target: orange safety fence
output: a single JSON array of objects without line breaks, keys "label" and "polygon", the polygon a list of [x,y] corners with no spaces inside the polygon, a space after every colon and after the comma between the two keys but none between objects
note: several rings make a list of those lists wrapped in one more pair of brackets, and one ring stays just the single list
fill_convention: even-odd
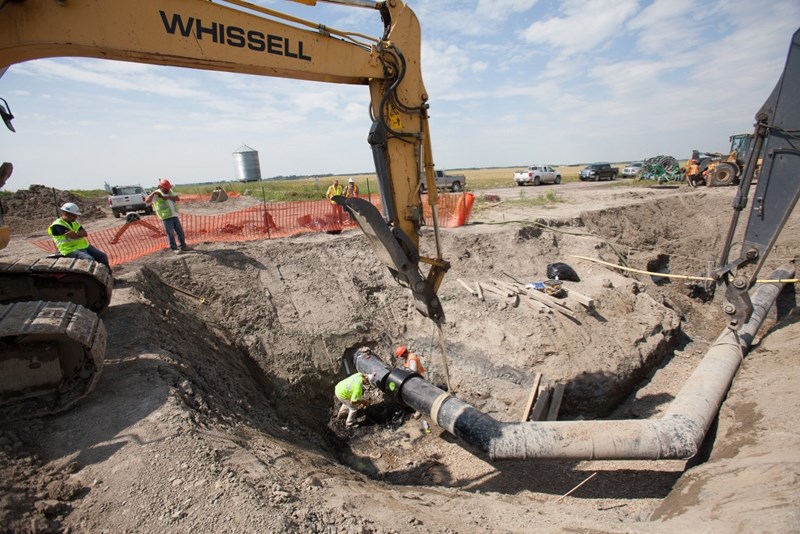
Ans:
[{"label": "orange safety fence", "polygon": [[[211,198],[211,193],[207,194],[183,194],[179,194],[180,201],[185,202],[208,202]],[[228,198],[237,198],[241,196],[241,194],[237,192],[234,191],[230,192],[225,192]]]},{"label": "orange safety fence", "polygon": [[[357,227],[344,210],[326,200],[268,203],[218,215],[196,215],[185,212],[179,216],[187,244],[210,242],[233,242],[287,237],[307,232],[334,232]],[[118,227],[90,233],[90,243],[106,253],[112,266],[121,264],[167,248],[168,244],[162,221],[152,214],[124,224]],[[463,226],[468,220],[475,197],[470,193],[439,195],[439,227],[452,227]],[[56,247],[51,239],[33,241],[34,245],[48,253],[56,253]],[[423,211],[426,221],[430,221],[430,209],[423,194]],[[370,201],[380,209],[380,196],[376,194],[370,196]]]}]

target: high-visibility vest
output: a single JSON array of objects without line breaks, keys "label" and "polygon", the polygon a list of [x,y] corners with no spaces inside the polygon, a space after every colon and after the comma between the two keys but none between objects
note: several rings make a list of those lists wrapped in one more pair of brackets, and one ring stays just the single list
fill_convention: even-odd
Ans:
[{"label": "high-visibility vest", "polygon": [[345,190],[345,196],[349,198],[358,198],[359,196],[359,189],[357,184],[356,183],[352,183],[352,188],[351,188],[349,183]]},{"label": "high-visibility vest", "polygon": [[363,397],[363,373],[358,372],[339,382],[335,388],[335,394],[340,399],[349,400],[352,402],[357,402]]},{"label": "high-visibility vest", "polygon": [[54,235],[51,228],[56,225],[62,226],[66,228],[70,231],[77,232],[81,226],[77,221],[71,223],[61,218],[57,218],[48,229],[48,233],[53,239],[60,255],[65,256],[75,251],[85,249],[89,247],[88,239],[84,238],[72,239],[64,235]]},{"label": "high-visibility vest", "polygon": [[343,192],[343,187],[340,185],[336,186],[330,185],[327,191],[326,196],[332,204],[336,204],[332,199],[332,197],[337,195],[341,196]]},{"label": "high-visibility vest", "polygon": [[[162,220],[175,217],[178,215],[178,206],[176,202],[165,199],[161,194],[156,194],[154,202],[155,214]],[[166,194],[170,196],[174,195],[174,194],[171,188]]]}]

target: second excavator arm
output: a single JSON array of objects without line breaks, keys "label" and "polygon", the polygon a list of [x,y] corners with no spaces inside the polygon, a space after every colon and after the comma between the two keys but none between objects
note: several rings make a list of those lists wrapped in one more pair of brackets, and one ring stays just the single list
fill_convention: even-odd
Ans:
[{"label": "second excavator arm", "polygon": [[[742,179],[733,204],[734,212],[721,255],[716,275],[726,286],[723,308],[731,321],[741,325],[747,321],[753,309],[748,293],[800,196],[800,85],[800,29],[793,36],[784,70],[770,96],[756,115],[754,138],[749,150]],[[758,160],[763,151],[764,155],[738,258],[729,259],[731,247],[737,230],[739,216],[748,204],[750,189],[755,177]]]},{"label": "second excavator arm", "polygon": [[[77,56],[334,83],[364,85],[370,88],[372,125],[368,137],[376,167],[383,208],[382,214],[366,201],[338,199],[353,214],[379,257],[400,283],[411,288],[418,311],[440,324],[445,317],[436,293],[449,264],[443,259],[438,240],[437,202],[428,118],[428,97],[422,80],[420,60],[421,34],[417,15],[402,1],[339,0],[335,3],[375,9],[384,25],[380,39],[338,30],[239,0],[137,0],[133,2],[113,2],[98,0],[14,0],[0,3],[0,73],[13,64],[40,58]],[[436,240],[435,258],[420,257],[418,232],[424,223],[420,195],[420,172],[426,174]],[[420,271],[420,262],[429,264],[427,276]],[[297,0],[305,4],[315,5],[315,0]]]}]

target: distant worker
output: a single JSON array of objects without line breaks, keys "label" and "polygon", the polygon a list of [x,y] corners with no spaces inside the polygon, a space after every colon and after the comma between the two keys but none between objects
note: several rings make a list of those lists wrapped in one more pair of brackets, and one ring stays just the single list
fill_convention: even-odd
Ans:
[{"label": "distant worker", "polygon": [[[145,202],[154,204],[155,213],[162,220],[166,233],[170,249],[176,253],[192,249],[186,244],[184,232],[178,214],[178,205],[179,197],[172,189],[172,184],[166,179],[161,178],[159,182],[158,188],[152,192],[145,198]],[[179,244],[177,243],[173,234],[177,235]]]},{"label": "distant worker", "polygon": [[77,220],[81,213],[79,208],[75,203],[67,202],[60,207],[61,216],[53,222],[48,229],[48,233],[53,239],[60,255],[65,257],[83,259],[99,262],[110,269],[108,257],[104,252],[89,244],[87,232]]},{"label": "distant worker", "polygon": [[411,371],[419,374],[422,376],[425,372],[425,368],[423,367],[417,354],[409,351],[405,345],[400,345],[395,351],[396,357],[404,362],[403,366]]},{"label": "distant worker", "polygon": [[686,177],[688,182],[690,186],[694,187],[697,183],[697,175],[699,174],[699,170],[698,161],[695,159],[690,159],[687,164],[686,171]]},{"label": "distant worker", "polygon": [[350,177],[344,192],[344,196],[348,198],[359,198],[359,189],[358,185],[355,181],[354,178]]},{"label": "distant worker", "polygon": [[343,211],[342,206],[336,203],[333,199],[334,196],[339,196],[343,195],[344,191],[343,187],[339,184],[339,180],[335,179],[332,184],[328,189],[326,193],[326,197],[330,202],[334,211],[334,213],[337,217],[340,224],[342,223],[342,215]]},{"label": "distant worker", "polygon": [[707,187],[712,186],[712,179],[717,163],[715,162],[711,162],[706,169],[702,173],[703,178]]},{"label": "distant worker", "polygon": [[338,179],[335,179],[332,184],[328,188],[326,193],[326,197],[333,205],[337,204],[331,199],[335,196],[339,196],[343,195],[344,190],[340,184]]},{"label": "distant worker", "polygon": [[358,372],[339,382],[335,387],[335,393],[334,398],[341,403],[341,405],[337,414],[337,418],[340,418],[347,414],[346,425],[348,427],[355,425],[355,421],[358,411],[362,408],[366,407],[366,403],[363,399],[364,387],[370,385],[370,380],[374,380],[375,376]]}]

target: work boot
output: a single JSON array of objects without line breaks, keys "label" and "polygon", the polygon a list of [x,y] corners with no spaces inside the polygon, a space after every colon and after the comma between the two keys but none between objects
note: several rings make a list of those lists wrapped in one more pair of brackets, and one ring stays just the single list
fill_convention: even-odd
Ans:
[{"label": "work boot", "polygon": [[192,247],[191,247],[187,245],[182,245],[180,249],[182,251],[189,251],[193,250]]}]

